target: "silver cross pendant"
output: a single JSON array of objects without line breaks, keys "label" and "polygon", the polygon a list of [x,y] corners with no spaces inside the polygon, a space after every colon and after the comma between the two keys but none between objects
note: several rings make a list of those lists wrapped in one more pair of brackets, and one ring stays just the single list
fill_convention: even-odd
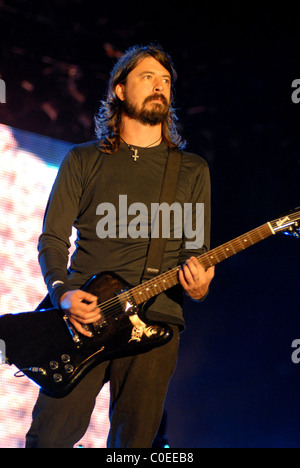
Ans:
[{"label": "silver cross pendant", "polygon": [[135,153],[132,155],[132,158],[134,159],[135,163],[139,157],[138,152],[139,151],[135,148],[131,147],[130,149]]}]

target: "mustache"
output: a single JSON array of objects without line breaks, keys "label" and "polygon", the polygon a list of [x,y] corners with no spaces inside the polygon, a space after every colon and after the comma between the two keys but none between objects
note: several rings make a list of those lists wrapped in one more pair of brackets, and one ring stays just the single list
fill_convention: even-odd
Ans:
[{"label": "mustache", "polygon": [[148,97],[144,100],[144,104],[148,103],[146,102],[151,102],[153,100],[161,99],[162,103],[166,106],[169,104],[166,98],[163,94],[162,94],[157,93],[153,95]]}]

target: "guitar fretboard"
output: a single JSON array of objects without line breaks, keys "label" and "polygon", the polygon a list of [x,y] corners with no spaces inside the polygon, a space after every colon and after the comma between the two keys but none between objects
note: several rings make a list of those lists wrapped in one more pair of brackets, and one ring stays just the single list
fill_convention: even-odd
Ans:
[{"label": "guitar fretboard", "polygon": [[[216,248],[196,258],[202,266],[206,269],[215,265],[240,252],[274,234],[271,224],[267,223],[263,225]],[[175,286],[179,283],[178,272],[180,270],[180,266],[179,266],[131,289],[130,291],[137,305],[141,304],[162,292],[163,292],[170,288]]]}]

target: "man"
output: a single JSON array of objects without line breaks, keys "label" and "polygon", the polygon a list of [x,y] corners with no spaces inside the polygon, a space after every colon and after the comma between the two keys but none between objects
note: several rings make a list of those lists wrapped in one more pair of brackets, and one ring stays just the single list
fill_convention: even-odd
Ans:
[{"label": "man", "polygon": [[[101,319],[101,309],[97,305],[97,298],[79,288],[92,276],[102,271],[113,271],[133,286],[139,284],[143,273],[150,238],[125,236],[120,234],[124,227],[121,220],[117,220],[118,235],[101,238],[97,235],[98,207],[107,202],[117,207],[120,193],[128,196],[128,205],[139,202],[150,208],[151,203],[158,204],[168,152],[184,148],[175,124],[176,118],[173,106],[173,87],[176,76],[170,57],[159,47],[150,45],[146,47],[133,47],[120,58],[111,74],[106,101],[102,103],[96,119],[98,141],[74,147],[64,160],[51,193],[45,215],[43,231],[39,241],[39,260],[53,306],[63,309],[78,332],[90,337],[90,332],[83,326]],[[181,298],[175,288],[158,296],[147,312],[147,319],[168,322],[173,330],[173,337],[169,343],[140,355],[116,359],[100,364],[87,375],[67,397],[57,399],[51,398],[41,392],[33,412],[33,423],[27,435],[27,447],[71,447],[85,434],[97,395],[105,382],[110,381],[111,396],[110,409],[111,428],[108,440],[108,448],[150,448],[161,420],[167,387],[176,365],[179,333],[184,327]],[[167,239],[163,263],[163,272],[180,264],[179,280],[185,296],[197,301],[206,295],[214,273],[213,267],[207,271],[196,261],[195,256],[205,252],[209,247],[210,213],[210,182],[207,164],[200,157],[183,152],[176,195],[177,203],[204,204],[204,245],[196,250],[185,248],[185,232],[179,239],[174,234]],[[67,271],[69,239],[73,224],[78,230],[76,249]]]}]

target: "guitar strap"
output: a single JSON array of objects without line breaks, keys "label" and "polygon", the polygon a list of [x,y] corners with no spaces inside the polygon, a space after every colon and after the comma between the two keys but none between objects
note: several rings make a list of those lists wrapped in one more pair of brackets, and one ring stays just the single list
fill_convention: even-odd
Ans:
[{"label": "guitar strap", "polygon": [[[165,170],[161,191],[159,203],[167,203],[169,206],[173,204],[175,200],[178,179],[182,157],[182,152],[175,150],[173,151],[169,150]],[[161,236],[157,238],[151,237],[144,270],[141,282],[144,282],[158,275],[161,271],[164,252],[167,239]],[[159,223],[160,233],[161,235],[161,223]]]}]

